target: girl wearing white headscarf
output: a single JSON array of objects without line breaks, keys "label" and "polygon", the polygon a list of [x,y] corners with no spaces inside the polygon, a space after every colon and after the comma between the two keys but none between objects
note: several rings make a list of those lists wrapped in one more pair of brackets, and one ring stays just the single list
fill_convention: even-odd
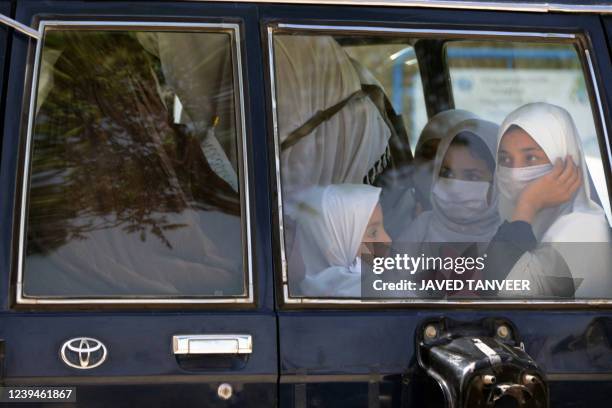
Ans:
[{"label": "girl wearing white headscarf", "polygon": [[478,117],[471,112],[459,109],[451,109],[439,113],[433,116],[422,130],[415,148],[415,172],[413,178],[418,199],[422,209],[427,210],[431,209],[431,189],[434,181],[434,161],[440,141],[447,135],[452,128],[467,119],[475,119]]},{"label": "girl wearing white headscarf", "polygon": [[466,180],[458,178],[448,178],[441,174],[444,160],[451,147],[464,138],[478,138],[486,147],[486,151],[478,153],[489,157],[476,157],[475,149],[466,141],[471,156],[475,159],[494,161],[496,138],[498,127],[494,123],[477,119],[467,119],[447,130],[447,134],[440,144],[435,158],[433,170],[433,186],[431,196],[432,210],[422,213],[402,236],[399,242],[438,243],[451,242],[488,244],[500,223],[497,207],[497,192],[493,180]]},{"label": "girl wearing white headscarf", "polygon": [[[522,293],[509,292],[504,295],[598,298],[609,297],[612,292],[612,275],[608,242],[610,241],[609,228],[603,209],[591,199],[588,171],[578,132],[571,116],[565,109],[548,103],[530,103],[511,112],[501,125],[498,139],[498,186],[500,193],[500,213],[505,222],[493,241],[503,243],[505,251],[515,252],[514,257],[516,261],[506,265],[505,269],[512,268],[507,279],[526,279],[530,281],[530,291]],[[517,166],[516,158],[520,159],[522,153],[512,153],[512,142],[517,143],[518,137],[537,144],[536,149],[523,147],[522,151],[544,152],[545,156],[540,165],[536,156],[532,156],[535,165]],[[500,274],[504,268],[494,268]]]},{"label": "girl wearing white headscarf", "polygon": [[383,175],[383,191],[381,201],[386,217],[387,230],[394,239],[399,238],[406,230],[415,217],[423,211],[432,210],[430,198],[433,181],[434,163],[440,141],[448,134],[449,130],[464,120],[478,117],[474,114],[466,110],[456,109],[450,109],[438,113],[431,118],[421,131],[415,150],[414,160],[411,165],[390,171]]},{"label": "girl wearing white headscarf", "polygon": [[381,224],[374,226],[375,231],[370,231],[378,203],[380,192],[379,188],[366,185],[344,184],[312,188],[301,195],[296,213],[297,229],[297,238],[302,258],[305,264],[305,277],[301,285],[302,296],[321,297],[359,297],[361,293],[361,267],[359,255],[362,243],[367,240],[366,233],[376,235],[372,241],[385,242],[389,240]]}]

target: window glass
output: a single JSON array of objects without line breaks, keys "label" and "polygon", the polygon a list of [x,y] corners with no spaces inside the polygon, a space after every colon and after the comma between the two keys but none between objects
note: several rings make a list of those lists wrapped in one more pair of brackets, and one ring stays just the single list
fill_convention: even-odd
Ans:
[{"label": "window glass", "polygon": [[358,45],[347,45],[343,48],[356,65],[372,75],[380,84],[385,91],[394,109],[402,118],[408,134],[411,150],[414,151],[419,133],[427,121],[427,116],[417,58],[413,46],[403,42],[396,44],[372,44],[368,41],[361,41],[353,39],[353,43]]},{"label": "window glass", "polygon": [[[415,301],[606,299],[612,294],[612,277],[609,273],[610,253],[609,201],[591,105],[578,55],[572,44],[525,43],[416,38],[354,33],[347,35],[316,34],[299,31],[279,31],[273,35],[274,77],[280,178],[282,191],[284,248],[289,298]],[[549,92],[542,83],[562,85]]]},{"label": "window glass", "polygon": [[[586,84],[581,64],[574,46],[547,43],[541,44],[514,42],[493,42],[458,41],[447,44],[447,58],[451,79],[455,107],[469,110],[500,123],[516,107],[535,101],[549,102],[562,107],[571,112],[581,140],[588,168],[598,195],[604,198],[601,202],[610,220],[610,205],[601,154]],[[505,97],[500,99],[496,96],[501,94]]]},{"label": "window glass", "polygon": [[233,31],[201,32],[100,31],[50,29],[44,37],[32,131],[23,272],[23,296],[37,298],[221,297],[246,295],[246,263],[243,248],[246,241],[241,185],[242,174],[240,141],[243,136],[237,114],[240,102]]}]

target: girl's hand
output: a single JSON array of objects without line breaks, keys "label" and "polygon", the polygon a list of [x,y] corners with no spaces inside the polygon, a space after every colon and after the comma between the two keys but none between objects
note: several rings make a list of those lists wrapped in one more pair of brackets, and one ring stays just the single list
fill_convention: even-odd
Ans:
[{"label": "girl's hand", "polygon": [[520,194],[513,216],[512,221],[523,221],[531,223],[539,211],[545,208],[556,207],[570,200],[582,184],[582,177],[580,169],[575,164],[569,155],[564,161],[558,158],[551,172],[533,181],[526,186]]}]

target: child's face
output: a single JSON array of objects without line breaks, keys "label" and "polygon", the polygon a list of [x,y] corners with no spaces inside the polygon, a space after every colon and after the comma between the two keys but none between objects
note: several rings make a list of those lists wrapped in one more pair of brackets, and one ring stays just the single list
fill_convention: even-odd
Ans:
[{"label": "child's face", "polygon": [[[371,215],[363,237],[360,249],[360,254],[369,254],[374,255],[374,252],[383,252],[376,255],[386,256],[388,251],[388,247],[392,240],[385,230],[383,222],[383,213],[380,204],[377,204]],[[384,244],[382,245],[366,245],[368,244]]]},{"label": "child's face", "polygon": [[446,178],[468,181],[486,181],[491,182],[494,177],[485,160],[474,156],[468,147],[459,145],[451,145],[448,149],[444,158],[440,171],[440,176]]},{"label": "child's face", "polygon": [[387,233],[384,228],[383,219],[383,213],[380,204],[377,204],[374,210],[371,215],[362,240],[363,243],[390,243],[391,239]]},{"label": "child's face", "polygon": [[522,129],[517,127],[513,127],[505,132],[501,141],[498,153],[498,162],[501,166],[513,168],[520,168],[551,163],[547,155],[533,138],[526,132]]}]

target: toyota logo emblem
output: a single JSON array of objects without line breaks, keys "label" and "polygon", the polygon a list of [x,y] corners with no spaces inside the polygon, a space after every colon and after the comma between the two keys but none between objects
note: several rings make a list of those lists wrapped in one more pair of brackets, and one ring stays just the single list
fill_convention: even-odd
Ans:
[{"label": "toyota logo emblem", "polygon": [[103,343],[96,339],[88,337],[79,337],[68,340],[64,343],[60,352],[61,357],[64,363],[73,368],[80,369],[91,369],[99,366],[106,360],[107,354],[107,348]]}]

